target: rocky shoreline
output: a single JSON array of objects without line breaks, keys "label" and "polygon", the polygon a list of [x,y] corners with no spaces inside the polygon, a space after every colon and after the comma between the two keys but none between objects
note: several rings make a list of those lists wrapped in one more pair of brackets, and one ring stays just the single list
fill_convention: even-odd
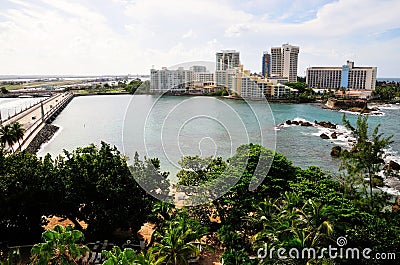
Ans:
[{"label": "rocky shoreline", "polygon": [[[350,144],[350,146],[343,146],[337,145],[332,147],[330,153],[332,157],[340,158],[343,151],[344,152],[353,152],[353,149],[351,148],[351,144],[356,140],[344,132],[339,130],[339,125],[329,122],[322,121],[318,122],[318,121],[311,122],[304,120],[288,120],[283,123],[278,124],[276,128],[282,128],[288,126],[298,126],[311,127],[323,129],[329,129],[319,134],[319,137],[325,140],[338,140],[344,142],[342,143]],[[385,177],[382,184],[376,187],[381,188],[388,187],[394,189],[399,196],[400,192],[400,181],[398,177]],[[382,169],[391,172],[395,175],[399,176],[400,172],[400,162],[389,159],[384,161]],[[399,212],[400,210],[400,203],[399,205]],[[341,137],[341,139],[338,138]]]},{"label": "rocky shoreline", "polygon": [[338,99],[329,99],[324,106],[324,107],[332,110],[345,111],[346,111],[359,114],[373,114],[379,111],[379,108],[374,107],[369,109],[367,100],[355,99],[340,100]]},{"label": "rocky shoreline", "polygon": [[44,126],[31,142],[27,148],[25,150],[30,153],[35,154],[40,150],[41,145],[49,141],[59,129],[59,127],[51,124],[45,124]]}]

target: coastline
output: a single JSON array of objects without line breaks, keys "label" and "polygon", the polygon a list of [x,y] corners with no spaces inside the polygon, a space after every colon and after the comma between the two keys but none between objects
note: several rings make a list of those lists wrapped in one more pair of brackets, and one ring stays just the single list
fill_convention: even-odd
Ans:
[{"label": "coastline", "polygon": [[54,136],[60,128],[60,127],[57,126],[52,124],[48,124],[46,123],[42,129],[41,129],[28,146],[28,147],[24,150],[32,154],[37,154],[40,149],[41,149],[42,145],[50,141]]},{"label": "coastline", "polygon": [[[314,121],[314,122],[306,120],[302,118],[296,118],[276,125],[276,130],[289,129],[289,128],[298,126],[309,127],[318,129],[318,131],[310,135],[316,137],[321,138],[325,141],[331,142],[334,146],[331,150],[326,150],[331,152],[331,156],[336,157],[336,156],[332,154],[333,149],[338,147],[345,150],[350,151],[352,144],[356,139],[351,135],[351,131],[342,125],[323,121],[321,122]],[[385,176],[383,169],[379,174],[383,179],[383,186],[374,187],[374,189],[380,190],[391,195],[395,197],[400,195],[400,179],[393,176]],[[388,167],[391,163],[395,163],[400,164],[400,157],[399,153],[390,148],[383,151],[385,152],[384,159],[384,167]]]}]

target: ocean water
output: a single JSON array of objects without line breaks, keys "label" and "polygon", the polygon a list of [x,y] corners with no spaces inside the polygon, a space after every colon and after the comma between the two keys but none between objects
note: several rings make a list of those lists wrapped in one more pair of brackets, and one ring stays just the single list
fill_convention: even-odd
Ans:
[{"label": "ocean water", "polygon": [[[63,149],[70,150],[93,143],[99,145],[102,140],[115,146],[129,157],[133,157],[136,150],[141,157],[158,157],[161,161],[162,169],[173,173],[179,169],[178,161],[184,155],[217,156],[230,157],[238,146],[250,142],[262,144],[283,154],[296,165],[304,168],[308,166],[315,165],[332,172],[337,172],[341,161],[330,156],[331,148],[336,145],[348,146],[348,132],[342,125],[335,131],[343,133],[337,140],[325,140],[319,137],[321,133],[330,134],[334,131],[316,126],[308,127],[282,125],[286,120],[327,121],[340,125],[344,113],[325,109],[317,104],[267,104],[263,102],[252,102],[204,97],[158,97],[146,95],[130,96],[95,96],[75,98],[53,123],[61,128],[49,143],[45,144],[39,152],[40,157],[48,153],[54,156],[62,154]],[[379,124],[385,136],[393,135],[393,142],[388,151],[391,159],[398,160],[400,149],[400,138],[398,121],[400,117],[400,105],[381,106],[380,115],[369,117],[370,129]],[[354,124],[357,116],[353,114],[345,114]]]},{"label": "ocean water", "polygon": [[400,82],[400,78],[377,78],[377,81],[381,81],[392,82]]}]

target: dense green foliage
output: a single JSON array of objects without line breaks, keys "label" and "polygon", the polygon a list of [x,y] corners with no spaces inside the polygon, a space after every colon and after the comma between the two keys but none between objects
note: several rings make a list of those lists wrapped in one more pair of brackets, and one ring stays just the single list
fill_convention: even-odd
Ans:
[{"label": "dense green foliage", "polygon": [[82,230],[77,220],[83,221],[89,225],[85,233],[88,237],[105,236],[110,235],[116,228],[129,229],[138,229],[146,219],[151,210],[153,199],[137,185],[127,166],[125,158],[115,149],[102,142],[100,149],[93,146],[78,149],[72,153],[65,151],[64,156],[58,158],[54,161],[48,156],[42,159],[25,152],[8,155],[4,152],[0,152],[0,233],[3,241],[30,242],[37,239],[42,230],[41,226],[43,223],[42,216],[54,215],[68,218],[74,222],[76,228]]},{"label": "dense green foliage", "polygon": [[220,89],[214,92],[210,93],[211,96],[228,96],[229,94],[227,90],[223,89]]},{"label": "dense green foliage", "polygon": [[131,94],[135,94],[135,93],[137,90],[143,83],[140,79],[135,79],[137,80],[133,80],[129,83],[125,85],[124,84],[124,89],[130,93]]},{"label": "dense green foliage", "polygon": [[5,88],[7,87],[1,87],[0,90],[1,93],[3,94],[7,94],[10,92]]},{"label": "dense green foliage", "polygon": [[297,89],[299,94],[304,93],[306,91],[307,85],[305,82],[288,82],[283,85],[285,85],[295,89]]},{"label": "dense green foliage", "polygon": [[376,88],[373,92],[373,96],[379,99],[384,100],[393,100],[397,97],[400,97],[400,84],[398,81],[397,83],[393,82],[389,83],[383,82],[377,82]]}]

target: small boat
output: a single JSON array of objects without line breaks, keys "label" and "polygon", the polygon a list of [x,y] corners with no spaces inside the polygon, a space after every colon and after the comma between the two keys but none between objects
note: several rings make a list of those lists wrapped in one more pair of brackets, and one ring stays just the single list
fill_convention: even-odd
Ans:
[{"label": "small boat", "polygon": [[19,98],[33,98],[33,96],[31,95],[20,95]]}]

